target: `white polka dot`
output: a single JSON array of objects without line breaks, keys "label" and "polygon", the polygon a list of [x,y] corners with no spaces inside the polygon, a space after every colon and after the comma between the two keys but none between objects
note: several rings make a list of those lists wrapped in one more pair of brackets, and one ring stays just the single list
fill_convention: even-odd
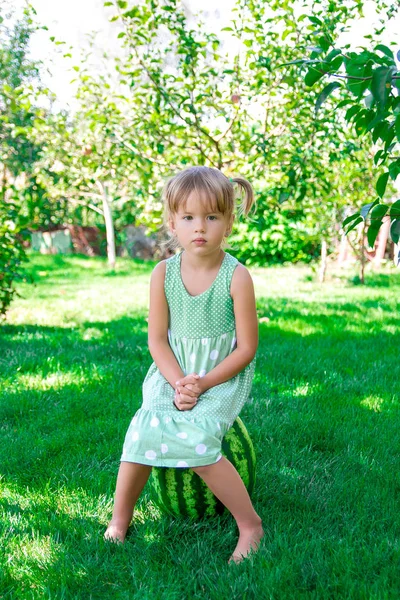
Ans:
[{"label": "white polka dot", "polygon": [[175,466],[180,467],[187,467],[189,466],[187,462],[183,461],[178,461],[177,465]]},{"label": "white polka dot", "polygon": [[181,339],[184,344],[186,343],[187,339],[186,337],[182,337]]},{"label": "white polka dot", "polygon": [[168,446],[165,444],[161,444],[161,453],[164,454],[167,452],[168,452]]},{"label": "white polka dot", "polygon": [[160,422],[158,418],[157,417],[153,417],[150,423],[151,428],[152,427],[156,427],[158,426]]},{"label": "white polka dot", "polygon": [[228,334],[224,333],[221,335],[221,339],[226,339],[227,335]]},{"label": "white polka dot", "polygon": [[208,343],[208,339],[206,338],[202,338],[201,342],[202,342],[203,345],[206,345]]},{"label": "white polka dot", "polygon": [[213,360],[217,359],[218,355],[219,355],[219,351],[215,349],[211,351],[210,355],[210,359]]},{"label": "white polka dot", "polygon": [[206,445],[202,444],[198,444],[196,447],[196,453],[201,455],[205,453],[207,449]]},{"label": "white polka dot", "polygon": [[168,416],[166,418],[165,416],[164,422],[167,423],[171,422],[172,418]]},{"label": "white polka dot", "polygon": [[181,433],[177,433],[176,436],[182,439],[187,439],[188,435],[186,432],[179,432]]},{"label": "white polka dot", "polygon": [[201,371],[200,369],[199,375],[200,377],[204,377],[206,373],[206,369],[202,369]]},{"label": "white polka dot", "polygon": [[131,436],[132,441],[137,441],[139,438],[139,433],[136,431],[132,433],[132,438]]},{"label": "white polka dot", "polygon": [[157,455],[155,451],[153,450],[148,450],[150,451],[146,451],[145,456],[148,459],[152,459],[156,458]]},{"label": "white polka dot", "polygon": [[195,362],[196,358],[196,354],[193,352],[190,356],[190,362],[193,363]]}]

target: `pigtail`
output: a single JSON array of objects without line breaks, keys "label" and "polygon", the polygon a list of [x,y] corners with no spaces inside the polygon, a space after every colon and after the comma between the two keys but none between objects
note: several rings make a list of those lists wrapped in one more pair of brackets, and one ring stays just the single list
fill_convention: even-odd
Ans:
[{"label": "pigtail", "polygon": [[244,178],[239,176],[230,179],[233,185],[237,184],[241,188],[240,197],[240,203],[238,207],[238,216],[247,215],[249,214],[251,208],[255,202],[254,191],[252,185]]}]

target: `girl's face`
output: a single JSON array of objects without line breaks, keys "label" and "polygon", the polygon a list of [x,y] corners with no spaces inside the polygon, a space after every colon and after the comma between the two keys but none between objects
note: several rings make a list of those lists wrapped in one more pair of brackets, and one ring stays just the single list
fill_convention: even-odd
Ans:
[{"label": "girl's face", "polygon": [[230,234],[233,218],[229,218],[225,215],[219,212],[215,212],[212,207],[207,205],[207,203],[202,201],[197,192],[193,191],[188,197],[185,207],[180,207],[177,213],[173,214],[169,220],[169,226],[171,231],[177,238],[182,248],[187,251],[199,255],[208,255],[220,249],[225,236]]}]

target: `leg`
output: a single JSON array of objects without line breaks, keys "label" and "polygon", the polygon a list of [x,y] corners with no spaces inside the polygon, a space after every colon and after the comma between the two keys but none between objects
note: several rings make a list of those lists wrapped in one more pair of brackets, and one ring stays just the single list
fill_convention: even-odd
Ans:
[{"label": "leg", "polygon": [[264,534],[261,519],[255,511],[253,507],[247,490],[239,474],[230,461],[224,457],[216,463],[202,467],[191,467],[205,482],[210,489],[215,495],[228,509],[235,519],[239,529],[239,541],[229,561],[239,562],[248,555],[251,550],[257,550],[260,541]]},{"label": "leg", "polygon": [[132,518],[134,507],[149,477],[152,467],[138,463],[122,462],[121,461],[117,480],[114,504],[113,515],[104,536],[107,540],[123,542],[128,528]]}]

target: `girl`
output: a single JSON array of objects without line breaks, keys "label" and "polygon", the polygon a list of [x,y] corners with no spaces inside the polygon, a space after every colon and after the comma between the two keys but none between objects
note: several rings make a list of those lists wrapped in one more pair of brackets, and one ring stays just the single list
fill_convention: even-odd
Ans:
[{"label": "girl", "polygon": [[216,169],[200,166],[185,169],[170,180],[164,188],[164,203],[167,222],[175,243],[183,249],[180,253],[159,263],[152,273],[150,287],[150,307],[148,323],[148,343],[153,362],[143,383],[143,404],[133,418],[126,435],[117,482],[113,516],[105,534],[106,539],[123,542],[132,517],[135,504],[154,466],[194,469],[235,518],[239,531],[238,543],[229,560],[238,563],[252,551],[256,551],[264,534],[261,519],[255,511],[243,482],[235,468],[221,453],[221,441],[247,400],[251,387],[258,341],[258,325],[252,279],[246,268],[222,249],[225,238],[230,234],[235,216],[234,183],[240,187],[244,197],[239,210],[247,214],[253,203],[253,191],[249,182],[241,177],[229,179]]}]

